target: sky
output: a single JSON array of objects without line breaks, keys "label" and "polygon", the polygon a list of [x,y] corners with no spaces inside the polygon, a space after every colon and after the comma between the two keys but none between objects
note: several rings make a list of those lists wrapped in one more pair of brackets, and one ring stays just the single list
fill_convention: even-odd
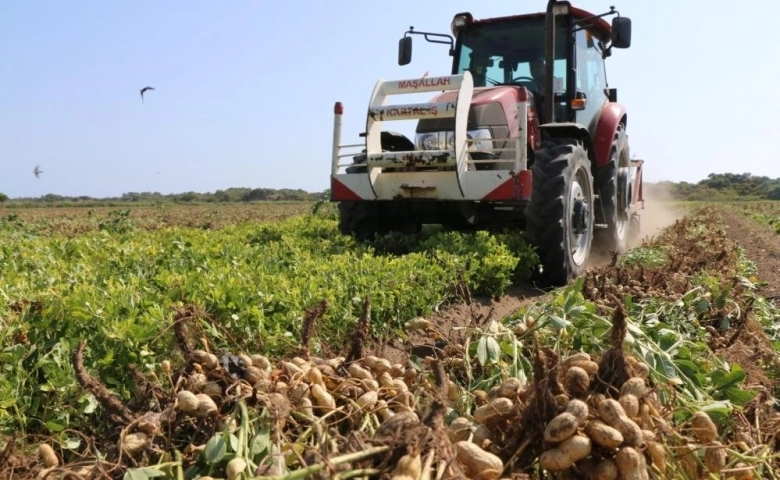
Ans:
[{"label": "sky", "polygon": [[[343,142],[354,143],[364,128],[367,103],[377,80],[449,75],[452,64],[445,45],[431,44],[415,35],[413,61],[407,66],[397,66],[397,41],[411,25],[417,30],[448,33],[453,15],[464,10],[483,18],[545,10],[546,1],[396,0],[392,2],[299,0],[207,2],[200,0],[82,0],[76,1],[4,0],[0,6],[0,189],[11,198],[47,195],[114,197],[129,192],[212,192],[233,187],[303,189],[314,193],[329,188],[335,100],[345,104]],[[607,79],[628,111],[628,132],[632,155],[645,160],[645,181],[697,182],[711,173],[745,173],[780,178],[780,156],[774,142],[780,135],[780,98],[776,86],[780,72],[780,49],[774,3],[767,0],[744,3],[724,0],[579,0],[573,5],[602,14],[612,5],[633,23],[632,46],[607,58]],[[139,90],[144,86],[153,86],[142,101]],[[43,172],[38,179],[32,172],[37,164]]]}]

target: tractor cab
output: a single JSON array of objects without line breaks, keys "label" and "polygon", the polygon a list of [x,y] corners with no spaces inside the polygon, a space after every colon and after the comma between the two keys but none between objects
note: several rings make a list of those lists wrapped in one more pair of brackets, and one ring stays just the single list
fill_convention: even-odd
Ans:
[{"label": "tractor cab", "polygon": [[[453,36],[409,30],[399,44],[399,64],[404,65],[411,61],[411,34],[423,34],[428,42],[447,43],[443,38],[449,38],[451,46],[450,53],[453,58],[452,75],[471,72],[475,87],[518,86],[526,88],[542,123],[577,123],[586,127],[592,135],[599,112],[608,101],[616,101],[616,90],[608,88],[604,59],[611,55],[611,48],[626,48],[630,47],[631,23],[629,18],[620,16],[613,8],[607,13],[596,15],[572,6],[569,2],[551,2],[547,12],[477,20],[468,12],[455,14],[451,24]],[[610,25],[603,17],[617,15]]]}]

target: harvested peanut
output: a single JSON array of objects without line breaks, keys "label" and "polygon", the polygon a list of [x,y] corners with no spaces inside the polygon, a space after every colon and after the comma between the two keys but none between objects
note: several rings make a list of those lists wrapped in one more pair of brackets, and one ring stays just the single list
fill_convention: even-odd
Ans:
[{"label": "harvested peanut", "polygon": [[568,403],[566,411],[574,415],[577,420],[578,426],[582,426],[587,420],[589,413],[589,409],[587,404],[583,401],[575,399],[571,399]]},{"label": "harvested peanut", "polygon": [[639,410],[639,400],[635,395],[631,394],[625,394],[620,397],[618,401],[621,405],[623,407],[624,411],[629,418],[636,419],[638,418]]},{"label": "harvested peanut", "polygon": [[717,474],[719,473],[725,468],[727,459],[727,452],[721,443],[717,441],[712,441],[707,447],[705,451],[704,460],[705,465],[710,472]]},{"label": "harvested peanut", "polygon": [[599,404],[598,409],[599,415],[604,422],[616,429],[623,435],[624,441],[624,445],[632,447],[640,447],[644,442],[642,431],[634,421],[627,417],[620,403],[613,399],[606,399]]},{"label": "harvested peanut", "polygon": [[139,432],[134,432],[126,435],[122,441],[122,450],[126,453],[132,456],[144,449],[148,442],[149,438],[145,433]]},{"label": "harvested peanut", "polygon": [[666,465],[666,450],[663,444],[655,441],[647,441],[647,452],[650,457],[652,464],[658,468],[662,473],[665,471]]},{"label": "harvested peanut", "polygon": [[701,443],[709,443],[717,439],[717,428],[715,424],[709,416],[709,415],[703,412],[696,412],[691,419],[691,424],[693,432]]},{"label": "harvested peanut", "polygon": [[629,394],[634,395],[638,399],[643,397],[647,394],[647,389],[644,378],[636,377],[632,377],[623,384],[620,389],[620,396],[628,395]]},{"label": "harvested peanut", "polygon": [[204,417],[216,414],[218,412],[218,408],[216,404],[213,399],[209,396],[202,393],[196,394],[198,401],[198,405],[197,410],[195,414],[199,417]]},{"label": "harvested peanut", "polygon": [[574,463],[572,459],[558,448],[553,448],[542,453],[539,458],[540,466],[545,470],[554,472],[566,470],[571,467]]},{"label": "harvested peanut", "polygon": [[627,480],[649,480],[649,475],[647,469],[644,455],[632,447],[624,447],[619,450],[615,457],[615,461],[621,478]]},{"label": "harvested peanut", "polygon": [[572,436],[565,440],[557,448],[575,462],[583,459],[590,455],[592,446],[590,438],[586,436],[577,434]]},{"label": "harvested peanut", "polygon": [[270,366],[270,361],[264,356],[259,354],[250,355],[250,360],[251,358],[252,365],[263,370],[267,370]]},{"label": "harvested peanut", "polygon": [[261,380],[261,379],[265,378],[265,371],[257,367],[253,366],[248,366],[244,371],[243,378],[249,382],[250,384],[254,384]]},{"label": "harvested peanut", "polygon": [[41,443],[38,449],[38,453],[43,462],[46,467],[51,468],[57,467],[59,464],[59,460],[56,454],[51,446],[45,443]]},{"label": "harvested peanut", "polygon": [[235,457],[228,462],[226,469],[226,473],[228,480],[233,480],[245,471],[247,467],[247,462],[243,458],[239,457]]},{"label": "harvested peanut", "polygon": [[471,434],[471,422],[467,419],[463,417],[459,417],[454,419],[447,429],[447,434],[450,442],[455,443],[462,440],[468,440]]},{"label": "harvested peanut", "polygon": [[314,400],[315,405],[326,412],[334,410],[336,407],[336,403],[332,395],[327,391],[319,384],[313,384],[311,388],[311,394]]},{"label": "harvested peanut", "polygon": [[521,380],[515,377],[511,377],[504,380],[500,386],[499,391],[499,395],[507,398],[514,399],[522,386]]},{"label": "harvested peanut", "polygon": [[499,421],[513,412],[514,408],[514,404],[510,399],[503,397],[497,397],[491,401],[477,408],[474,413],[474,420],[481,424],[488,425]]},{"label": "harvested peanut", "polygon": [[356,363],[352,363],[348,368],[348,371],[352,378],[361,379],[369,379],[373,380],[373,376],[370,371],[362,367]]},{"label": "harvested peanut", "polygon": [[465,468],[467,475],[473,477],[479,474],[484,470],[495,470],[499,472],[503,471],[503,461],[498,457],[484,450],[475,444],[467,441],[461,441],[454,444],[457,454],[457,458]]},{"label": "harvested peanut", "polygon": [[577,430],[579,423],[577,418],[571,412],[564,412],[552,419],[545,428],[544,437],[547,442],[560,442],[573,435]]},{"label": "harvested peanut", "polygon": [[195,394],[187,390],[180,390],[177,395],[177,406],[184,412],[190,414],[194,414],[197,412],[199,404],[199,400]]},{"label": "harvested peanut", "polygon": [[590,383],[590,379],[587,372],[579,366],[572,366],[566,371],[564,379],[564,385],[567,391],[573,395],[578,396],[584,393],[588,390]]},{"label": "harvested peanut", "polygon": [[420,477],[422,465],[421,464],[421,458],[419,453],[414,455],[408,454],[401,457],[395,467],[392,473],[391,480],[416,480]]},{"label": "harvested peanut", "polygon": [[610,449],[619,447],[624,441],[623,436],[618,430],[597,419],[589,420],[585,427],[585,433],[597,444]]},{"label": "harvested peanut", "polygon": [[618,469],[616,464],[614,460],[607,458],[605,458],[597,464],[593,470],[590,478],[593,480],[616,480],[618,476]]}]

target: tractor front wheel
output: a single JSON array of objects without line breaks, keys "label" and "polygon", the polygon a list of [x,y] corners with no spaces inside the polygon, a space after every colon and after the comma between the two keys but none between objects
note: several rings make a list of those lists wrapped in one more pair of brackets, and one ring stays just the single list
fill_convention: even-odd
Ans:
[{"label": "tractor front wheel", "polygon": [[593,239],[594,218],[593,199],[593,183],[590,161],[583,146],[571,138],[548,143],[535,153],[535,158],[532,166],[533,184],[532,197],[526,211],[526,232],[531,243],[536,247],[542,268],[538,279],[547,286],[562,286],[585,272]]},{"label": "tractor front wheel", "polygon": [[376,235],[386,233],[390,230],[383,227],[382,222],[380,218],[378,206],[375,202],[359,201],[345,201],[339,203],[338,207],[339,213],[339,229],[342,234],[351,235],[358,241],[364,241],[373,240]]}]

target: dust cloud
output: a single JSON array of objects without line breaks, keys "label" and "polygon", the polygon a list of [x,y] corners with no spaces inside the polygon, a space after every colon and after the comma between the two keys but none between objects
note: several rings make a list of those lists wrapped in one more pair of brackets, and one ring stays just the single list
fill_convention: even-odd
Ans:
[{"label": "dust cloud", "polygon": [[686,212],[673,198],[666,187],[661,185],[645,184],[643,193],[644,201],[644,209],[639,210],[640,220],[640,235],[628,247],[634,247],[641,244],[642,240],[650,239],[659,233],[666,227],[683,218]]},{"label": "dust cloud", "polygon": [[[640,218],[640,230],[639,235],[629,241],[628,248],[633,248],[641,245],[643,241],[649,241],[666,227],[673,224],[684,217],[686,212],[671,195],[665,186],[645,183],[643,192],[644,202],[644,208],[638,211]],[[610,253],[593,249],[587,265],[588,268],[601,267],[611,263],[612,257]]]}]

